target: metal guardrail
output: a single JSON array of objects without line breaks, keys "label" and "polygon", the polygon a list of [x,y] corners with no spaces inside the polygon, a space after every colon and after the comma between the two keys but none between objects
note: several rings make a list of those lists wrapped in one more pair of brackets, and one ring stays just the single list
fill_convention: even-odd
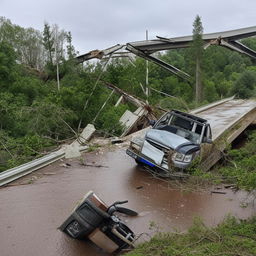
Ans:
[{"label": "metal guardrail", "polygon": [[60,150],[49,154],[43,157],[34,160],[25,164],[13,168],[0,173],[0,186],[2,186],[15,180],[32,172],[41,168],[64,157],[66,155],[65,154],[64,150],[60,149]]},{"label": "metal guardrail", "polygon": [[234,96],[227,98],[211,103],[204,106],[202,106],[191,111],[189,113],[193,114],[197,114],[204,111],[214,107],[216,106],[224,103],[234,99],[235,98],[235,94]]}]

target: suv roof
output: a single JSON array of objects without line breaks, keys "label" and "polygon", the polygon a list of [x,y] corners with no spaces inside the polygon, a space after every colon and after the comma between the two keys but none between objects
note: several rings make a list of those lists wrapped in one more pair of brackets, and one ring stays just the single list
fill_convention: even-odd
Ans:
[{"label": "suv roof", "polygon": [[186,118],[194,120],[194,121],[206,124],[207,122],[208,121],[204,119],[197,116],[195,116],[191,114],[179,111],[180,110],[173,110],[170,112]]}]

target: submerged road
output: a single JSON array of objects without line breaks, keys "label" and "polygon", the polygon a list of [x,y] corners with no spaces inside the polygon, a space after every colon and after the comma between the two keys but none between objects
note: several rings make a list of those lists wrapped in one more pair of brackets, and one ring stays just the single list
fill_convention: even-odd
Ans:
[{"label": "submerged road", "polygon": [[[139,212],[139,217],[124,217],[128,226],[134,230],[136,234],[147,233],[151,235],[157,231],[167,231],[175,229],[184,231],[191,225],[195,216],[200,216],[209,225],[217,225],[228,213],[241,218],[246,218],[254,214],[256,209],[243,191],[234,193],[230,190],[225,190],[226,194],[213,194],[209,192],[185,192],[171,186],[166,182],[154,178],[147,172],[136,166],[135,162],[125,154],[125,148],[117,148],[113,151],[107,150],[96,153],[88,153],[84,156],[87,164],[94,165],[100,165],[104,167],[83,166],[79,159],[59,161],[7,186],[0,189],[0,240],[1,256],[27,256],[31,255],[44,256],[72,256],[87,255],[106,255],[89,242],[76,241],[68,237],[57,229],[68,216],[78,200],[91,189],[108,204],[118,200],[129,200],[127,206]],[[143,235],[140,240],[148,239],[148,235]],[[65,168],[65,163],[72,165]]]}]

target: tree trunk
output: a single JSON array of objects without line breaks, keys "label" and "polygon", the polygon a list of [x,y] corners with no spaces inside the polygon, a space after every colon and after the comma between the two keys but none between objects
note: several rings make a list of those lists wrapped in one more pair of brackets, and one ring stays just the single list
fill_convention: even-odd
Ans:
[{"label": "tree trunk", "polygon": [[195,89],[196,99],[196,103],[200,103],[202,100],[202,88],[201,73],[200,60],[197,56],[196,63],[196,84]]}]

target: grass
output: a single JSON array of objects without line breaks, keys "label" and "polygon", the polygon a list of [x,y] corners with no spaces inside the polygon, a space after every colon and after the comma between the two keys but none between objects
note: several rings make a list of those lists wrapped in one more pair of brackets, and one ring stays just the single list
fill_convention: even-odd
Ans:
[{"label": "grass", "polygon": [[100,147],[100,145],[98,144],[90,144],[87,150],[85,151],[89,152],[93,152],[99,149]]},{"label": "grass", "polygon": [[238,149],[232,149],[228,151],[226,164],[215,170],[216,174],[220,175],[228,182],[236,184],[238,188],[243,189],[250,191],[255,190],[256,186],[256,131],[249,131],[247,142],[242,148]]},{"label": "grass", "polygon": [[256,217],[250,219],[245,221],[243,220],[238,220],[234,217],[229,216],[220,224],[216,227],[209,228],[204,224],[200,218],[196,218],[193,224],[187,233],[159,233],[156,235],[148,242],[141,244],[132,251],[126,254],[126,256],[145,256],[143,255],[152,256],[206,256],[256,256]]},{"label": "grass", "polygon": [[242,148],[236,149],[230,149],[226,152],[224,161],[220,164],[215,167],[211,171],[207,172],[202,171],[197,168],[190,168],[191,176],[187,182],[187,184],[198,184],[202,186],[213,185],[224,183],[231,183],[239,189],[243,189],[249,191],[255,190],[256,186],[256,130],[252,131],[249,131],[247,140],[245,144]]}]

